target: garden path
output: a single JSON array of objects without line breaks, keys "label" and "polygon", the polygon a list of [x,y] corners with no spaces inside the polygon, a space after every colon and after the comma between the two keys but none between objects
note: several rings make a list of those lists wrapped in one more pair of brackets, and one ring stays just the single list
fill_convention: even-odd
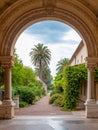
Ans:
[{"label": "garden path", "polygon": [[15,109],[15,115],[32,115],[30,116],[37,115],[72,115],[72,112],[61,111],[59,107],[55,106],[49,104],[49,97],[50,97],[48,93],[47,95],[43,97],[37,102],[35,104],[28,107],[23,108]]}]

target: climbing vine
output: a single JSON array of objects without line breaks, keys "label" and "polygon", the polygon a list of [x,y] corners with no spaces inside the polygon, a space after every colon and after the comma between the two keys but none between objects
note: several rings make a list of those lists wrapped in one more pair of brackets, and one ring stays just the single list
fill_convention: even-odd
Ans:
[{"label": "climbing vine", "polygon": [[64,90],[64,94],[65,102],[63,108],[63,109],[67,110],[71,110],[76,108],[77,104],[78,100],[79,102],[80,89],[82,82],[87,79],[87,72],[86,68],[84,64],[81,64],[83,65],[79,65],[74,67],[69,66],[65,67],[63,74]]},{"label": "climbing vine", "polygon": [[[54,87],[53,92],[52,94],[54,98],[55,94],[56,93],[57,93],[63,96],[64,98],[62,108],[64,110],[72,110],[76,108],[80,98],[80,89],[82,85],[86,80],[87,83],[87,67],[86,69],[85,64],[80,64],[82,65],[72,66],[67,66],[65,67],[63,72],[56,76],[54,82]],[[95,68],[94,77],[95,82],[98,82],[98,67],[96,70]],[[58,101],[62,103],[61,99],[58,99],[60,100]],[[62,90],[63,91],[58,91],[58,90]],[[51,100],[53,100],[52,98]]]}]

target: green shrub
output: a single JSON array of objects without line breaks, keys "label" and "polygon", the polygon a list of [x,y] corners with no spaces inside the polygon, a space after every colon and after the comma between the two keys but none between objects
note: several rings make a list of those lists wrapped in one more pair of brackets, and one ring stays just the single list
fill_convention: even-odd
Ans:
[{"label": "green shrub", "polygon": [[57,93],[53,95],[52,95],[49,100],[50,105],[51,104],[54,104],[58,106],[63,106],[64,104],[64,100],[63,96]]},{"label": "green shrub", "polygon": [[53,90],[52,92],[51,90],[50,96],[55,95],[53,94],[57,94],[57,90]]},{"label": "green shrub", "polygon": [[33,91],[31,91],[33,90],[28,87],[20,86],[16,87],[13,87],[13,96],[18,95],[19,95],[20,102],[21,101],[26,102],[28,104],[34,104],[35,102],[35,95]]},{"label": "green shrub", "polygon": [[17,88],[13,87],[12,90],[12,97],[15,97],[13,96],[18,95],[17,90]]},{"label": "green shrub", "polygon": [[54,101],[54,104],[57,106],[63,107],[64,105],[64,97],[60,96]]},{"label": "green shrub", "polygon": [[53,104],[56,99],[57,99],[59,94],[55,93],[57,94],[52,95],[49,99],[49,104]]},{"label": "green shrub", "polygon": [[35,97],[35,102],[39,100],[41,98],[38,96]]},{"label": "green shrub", "polygon": [[38,83],[34,85],[35,84],[31,83],[27,86],[29,86],[29,88],[31,88],[35,95],[36,96],[38,96],[40,98],[45,95],[45,91],[42,87],[39,81]]},{"label": "green shrub", "polygon": [[35,100],[35,96],[33,92],[32,91],[32,90],[25,88],[27,89],[22,89],[20,95],[19,95],[21,100],[27,102],[29,104],[34,104]]},{"label": "green shrub", "polygon": [[37,101],[44,95],[45,95],[45,93],[44,89],[40,86],[28,86],[30,87],[26,86],[28,87],[24,86],[16,86],[18,87],[13,87],[12,90],[12,96],[19,95],[19,98],[21,102],[24,102],[22,103],[24,107],[25,105],[24,106],[25,103],[29,104],[33,104]]},{"label": "green shrub", "polygon": [[19,103],[19,107],[25,107],[29,106],[29,104],[23,101],[20,101]]},{"label": "green shrub", "polygon": [[43,89],[41,90],[42,96],[45,96],[46,95],[46,91]]}]

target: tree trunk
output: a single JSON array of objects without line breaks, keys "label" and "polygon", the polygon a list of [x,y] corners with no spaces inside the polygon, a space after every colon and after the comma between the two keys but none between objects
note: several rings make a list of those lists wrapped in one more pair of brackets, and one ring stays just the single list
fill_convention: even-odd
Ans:
[{"label": "tree trunk", "polygon": [[40,60],[40,62],[39,73],[39,77],[43,82],[42,73],[42,64]]}]

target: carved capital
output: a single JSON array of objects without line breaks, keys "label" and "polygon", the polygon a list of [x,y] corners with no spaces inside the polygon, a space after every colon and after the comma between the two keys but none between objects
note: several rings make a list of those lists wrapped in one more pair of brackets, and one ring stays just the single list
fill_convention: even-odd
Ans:
[{"label": "carved capital", "polygon": [[86,66],[88,69],[92,71],[96,68],[97,68],[97,64],[95,63],[87,63]]},{"label": "carved capital", "polygon": [[98,67],[98,58],[90,57],[86,57],[85,60],[86,67],[90,70],[93,70]]},{"label": "carved capital", "polygon": [[4,69],[6,69],[13,68],[14,62],[14,57],[12,56],[0,56],[0,66]]},{"label": "carved capital", "polygon": [[56,2],[56,0],[44,0],[43,3],[43,7],[44,5],[46,15],[48,15],[49,16],[54,14],[54,10]]}]

